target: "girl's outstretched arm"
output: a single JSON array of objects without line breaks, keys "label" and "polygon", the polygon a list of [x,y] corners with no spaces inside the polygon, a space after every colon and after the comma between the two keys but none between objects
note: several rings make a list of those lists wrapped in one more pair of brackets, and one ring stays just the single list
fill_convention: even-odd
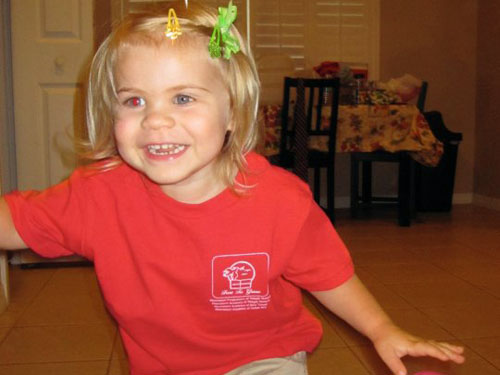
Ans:
[{"label": "girl's outstretched arm", "polygon": [[371,294],[355,275],[349,280],[336,288],[326,291],[311,292],[325,307],[344,320],[361,333],[368,337],[373,343],[379,355],[395,375],[406,375],[407,371],[401,360],[402,357],[408,355],[417,357],[422,356],[430,356],[445,361],[451,360],[457,363],[464,363],[463,348],[451,344],[422,339],[405,332],[394,324]]},{"label": "girl's outstretched arm", "polygon": [[23,240],[22,240],[14,226],[11,215],[10,210],[6,202],[3,197],[0,197],[0,249],[5,250],[11,250],[22,249],[27,247]]}]

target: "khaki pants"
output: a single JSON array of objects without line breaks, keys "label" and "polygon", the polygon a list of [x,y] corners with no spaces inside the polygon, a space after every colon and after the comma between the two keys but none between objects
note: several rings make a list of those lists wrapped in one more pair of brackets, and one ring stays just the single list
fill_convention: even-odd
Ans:
[{"label": "khaki pants", "polygon": [[242,366],[225,374],[228,375],[307,375],[307,359],[306,352],[302,351],[291,356],[279,358],[273,358],[255,361]]}]

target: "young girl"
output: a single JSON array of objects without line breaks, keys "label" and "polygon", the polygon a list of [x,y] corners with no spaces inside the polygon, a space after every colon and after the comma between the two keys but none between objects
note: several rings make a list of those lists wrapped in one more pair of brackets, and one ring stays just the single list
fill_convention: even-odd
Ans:
[{"label": "young girl", "polygon": [[14,192],[0,200],[0,248],[11,249],[29,247],[45,257],[79,254],[93,261],[107,307],[117,321],[133,375],[307,374],[305,352],[311,352],[321,339],[321,326],[301,304],[301,288],[309,291],[325,306],[372,340],[379,354],[395,375],[407,373],[400,358],[406,355],[434,357],[462,363],[462,347],[415,338],[394,325],[354,274],[351,258],[329,221],[313,200],[307,186],[290,173],[273,166],[252,151],[257,139],[256,115],[260,88],[252,54],[232,24],[237,11],[231,4],[217,13],[190,2],[187,8],[183,2],[149,12],[128,16],[100,47],[92,64],[88,100],[88,133],[95,164],[75,171],[67,181],[41,192]]}]

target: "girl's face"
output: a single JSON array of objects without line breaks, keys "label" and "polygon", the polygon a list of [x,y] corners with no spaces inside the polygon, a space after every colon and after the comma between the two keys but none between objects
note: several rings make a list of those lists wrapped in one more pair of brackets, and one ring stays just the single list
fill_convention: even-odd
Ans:
[{"label": "girl's face", "polygon": [[140,46],[126,47],[120,52],[116,67],[116,76],[117,103],[114,107],[114,131],[118,152],[124,161],[159,185],[166,194],[179,201],[189,203],[199,203],[207,200],[221,192],[225,187],[215,174],[215,164],[224,142],[226,132],[232,129],[229,94],[220,71],[207,53],[207,47],[203,41],[194,41],[188,46],[177,46],[168,39],[160,47],[144,45]]}]

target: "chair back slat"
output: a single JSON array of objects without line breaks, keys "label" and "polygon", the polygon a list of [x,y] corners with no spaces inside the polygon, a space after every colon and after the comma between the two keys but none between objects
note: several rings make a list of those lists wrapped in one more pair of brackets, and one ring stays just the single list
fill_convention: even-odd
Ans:
[{"label": "chair back slat", "polygon": [[423,113],[425,110],[425,105],[427,93],[428,86],[428,82],[426,81],[422,81],[422,82],[417,100],[417,104],[416,105],[419,110],[419,111]]},{"label": "chair back slat", "polygon": [[[337,77],[332,79],[301,79],[304,84],[307,106],[306,111],[308,132],[310,136],[331,136],[334,142],[336,139],[336,131],[338,118],[339,90],[340,83]],[[282,134],[280,152],[290,149],[293,142],[294,133],[293,120],[293,108],[295,104],[297,87],[299,78],[285,77],[284,83],[283,102],[281,118]],[[329,118],[327,128],[322,122],[325,117]],[[325,95],[331,99],[326,105],[324,102]],[[330,108],[330,114],[325,114],[325,108]],[[333,144],[332,150],[335,150],[335,144]],[[325,94],[328,89],[328,95]]]},{"label": "chair back slat", "polygon": [[[293,172],[306,181],[308,181],[308,170],[312,169],[314,178],[314,199],[320,204],[320,176],[321,170],[326,170],[327,184],[327,189],[326,193],[327,203],[325,210],[333,223],[334,219],[334,183],[336,140],[338,113],[340,82],[338,78],[330,79],[314,79],[285,77],[284,82],[283,101],[281,117],[281,132],[280,151],[278,157],[278,164],[286,168],[290,168]],[[328,150],[324,151],[308,149],[309,140],[310,136],[328,136]],[[305,140],[301,131],[306,129]],[[324,101],[327,96],[330,101]],[[302,121],[305,116],[306,124]]]}]

